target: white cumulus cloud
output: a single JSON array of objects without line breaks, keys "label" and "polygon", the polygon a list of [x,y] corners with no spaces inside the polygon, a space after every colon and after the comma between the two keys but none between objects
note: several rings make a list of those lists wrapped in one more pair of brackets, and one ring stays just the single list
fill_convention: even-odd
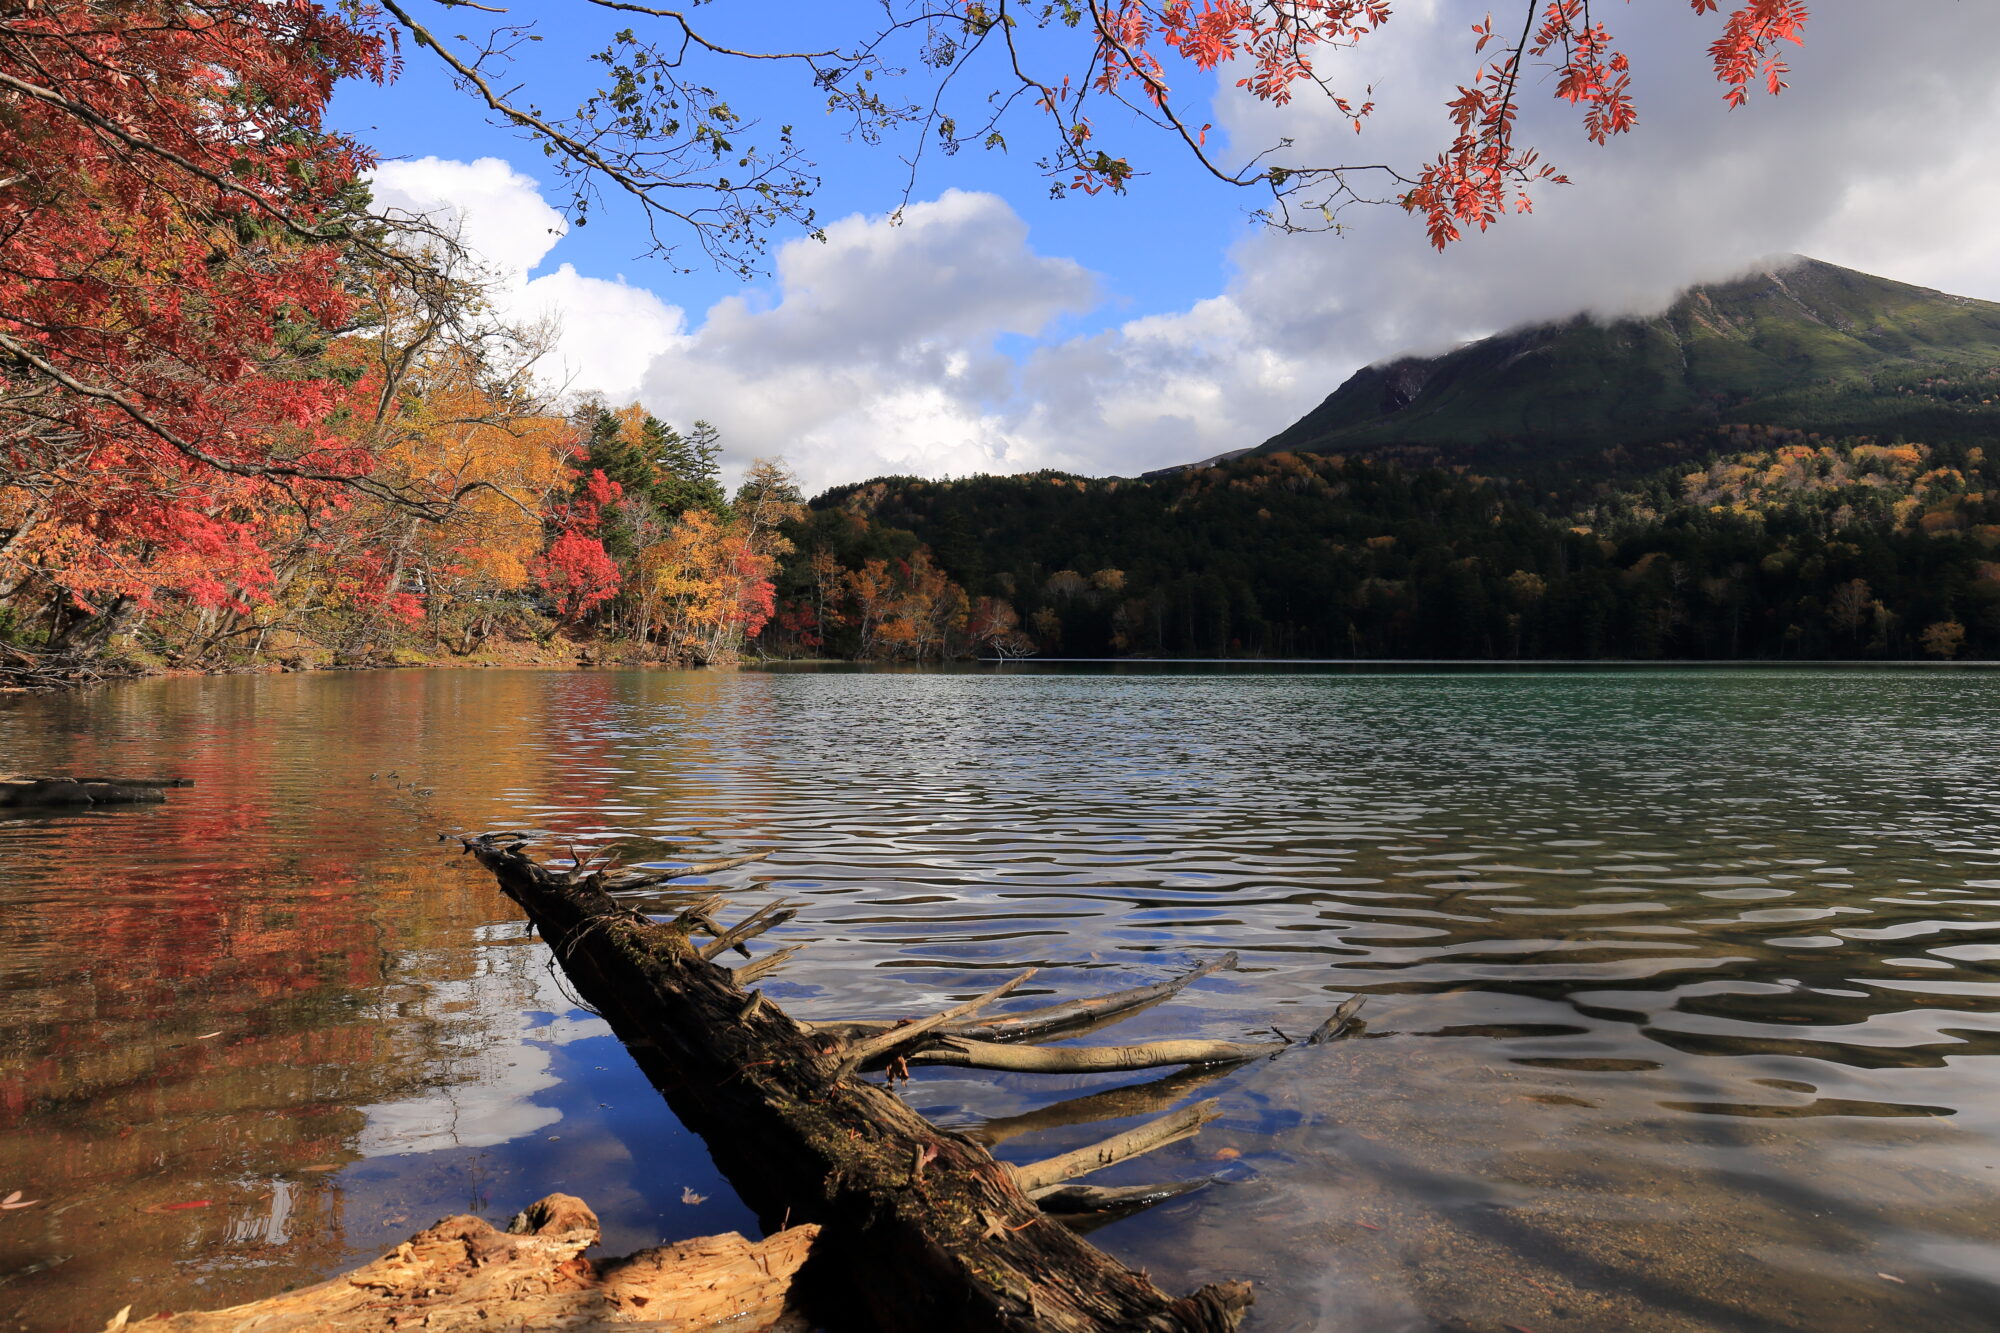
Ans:
[{"label": "white cumulus cloud", "polygon": [[500,158],[487,157],[466,162],[434,157],[382,163],[370,175],[377,206],[429,218],[451,229],[494,275],[496,304],[512,319],[529,325],[551,317],[561,326],[556,346],[541,368],[551,382],[598,392],[621,402],[635,396],[651,358],[683,331],[684,313],[645,287],[581,275],[568,263],[538,277],[529,277],[568,232],[561,214],[544,200],[537,183]]},{"label": "white cumulus cloud", "polygon": [[[559,355],[574,386],[641,401],[679,425],[701,416],[721,427],[732,461],[782,454],[812,487],[894,471],[935,475],[1050,467],[1124,474],[1254,445],[1296,419],[1362,364],[1584,309],[1607,315],[1657,309],[1688,283],[1727,276],[1764,257],[1792,250],[1966,295],[2000,298],[2000,251],[1988,242],[2000,190],[2000,85],[1984,68],[2000,41],[2000,5],[1927,5],[1907,22],[1885,23],[1876,7],[1818,5],[1788,93],[1727,110],[1703,51],[1716,27],[1681,4],[1618,7],[1616,30],[1633,57],[1640,128],[1602,148],[1584,142],[1571,109],[1546,100],[1547,80],[1530,80],[1525,129],[1578,183],[1538,190],[1535,210],[1437,255],[1415,221],[1394,208],[1356,209],[1343,236],[1254,233],[1236,247],[1225,288],[1180,310],[1152,311],[1085,336],[1063,333],[1065,318],[1103,310],[1118,282],[1032,244],[1026,221],[995,195],[950,189],[891,218],[852,216],[777,249],[773,280],[692,316],[642,286],[582,276],[568,265],[528,279],[562,239],[560,220],[530,180],[499,160],[390,163],[375,174],[378,196],[407,207],[454,209],[474,246],[515,276],[507,300],[521,314],[557,313],[566,329]],[[1297,156],[1420,162],[1441,145],[1444,101],[1473,60],[1459,5],[1401,6],[1392,26],[1331,65],[1347,88],[1372,83],[1382,109],[1361,138],[1302,99],[1282,113],[1222,87],[1214,119],[1235,144],[1292,136]]]}]

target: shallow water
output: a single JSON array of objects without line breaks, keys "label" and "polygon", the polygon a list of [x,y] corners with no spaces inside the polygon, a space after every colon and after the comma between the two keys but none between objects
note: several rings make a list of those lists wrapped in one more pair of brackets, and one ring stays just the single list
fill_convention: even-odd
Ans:
[{"label": "shallow water", "polygon": [[[581,846],[635,833],[720,850],[776,848],[759,873],[722,875],[746,909],[781,891],[812,904],[774,942],[814,941],[768,988],[797,1014],[922,1012],[1034,964],[1038,992],[1116,989],[1232,948],[1243,963],[1117,1029],[1119,1037],[1304,1032],[1349,992],[1371,996],[1359,1038],[1159,1089],[1151,1110],[1213,1094],[1226,1114],[1197,1139],[1105,1174],[1108,1184],[1215,1175],[1211,1188],[1095,1233],[1100,1244],[1173,1285],[1244,1276],[1259,1286],[1255,1329],[1991,1329],[2000,1290],[2000,674],[1955,671],[1007,672],[1000,674],[424,672],[170,680],[0,703],[0,767],[190,776],[165,806],[0,824],[0,1190],[37,1203],[0,1212],[0,1328],[92,1329],[129,1301],[134,1315],[247,1300],[327,1275],[451,1211],[505,1217],[550,1189],[582,1194],[604,1217],[610,1250],[756,1224],[599,1022],[570,1003],[491,881],[435,842],[438,831],[537,826]],[[906,1095],[940,1121],[967,1125],[1146,1076],[1026,1080],[931,1070]],[[1101,1138],[1131,1120],[1029,1126],[999,1151],[1024,1160]]]}]

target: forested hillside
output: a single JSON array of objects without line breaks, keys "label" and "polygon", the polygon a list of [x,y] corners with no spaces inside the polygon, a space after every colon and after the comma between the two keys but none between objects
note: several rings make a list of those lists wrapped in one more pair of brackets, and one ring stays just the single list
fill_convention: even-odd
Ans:
[{"label": "forested hillside", "polygon": [[[1519,658],[1896,658],[2000,655],[2000,475],[1981,446],[1877,443],[1754,425],[1735,425],[1644,450],[1653,470],[1629,482],[1578,481],[1559,488],[1363,458],[1280,452],[1160,478],[1091,480],[1052,474],[942,482],[892,478],[829,492],[790,534],[799,552],[779,575],[778,621],[765,637],[767,650],[910,659],[961,651],[1065,655]],[[1635,466],[1634,453],[1620,450],[1580,476]],[[1956,380],[1930,386],[1938,403],[1976,390]]]}]

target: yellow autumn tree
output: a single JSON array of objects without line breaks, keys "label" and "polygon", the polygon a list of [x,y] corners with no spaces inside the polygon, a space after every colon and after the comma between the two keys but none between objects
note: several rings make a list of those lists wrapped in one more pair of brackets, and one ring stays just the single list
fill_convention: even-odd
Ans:
[{"label": "yellow autumn tree", "polygon": [[666,657],[709,664],[735,660],[747,638],[755,636],[771,616],[776,557],[756,551],[749,524],[739,517],[720,517],[706,510],[689,510],[669,528],[662,539],[639,551],[633,588],[641,636],[656,639]]}]

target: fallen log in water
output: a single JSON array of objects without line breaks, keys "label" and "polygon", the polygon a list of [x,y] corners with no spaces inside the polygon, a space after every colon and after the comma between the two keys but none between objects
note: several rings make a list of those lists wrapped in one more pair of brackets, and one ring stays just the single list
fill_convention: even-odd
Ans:
[{"label": "fallen log in water", "polygon": [[517,837],[488,835],[461,839],[544,936],[581,998],[604,1015],[686,1126],[703,1136],[722,1171],[767,1225],[806,1220],[822,1227],[815,1266],[840,1288],[841,1317],[896,1332],[1097,1333],[1103,1330],[1206,1333],[1235,1328],[1252,1297],[1246,1283],[1219,1283],[1176,1298],[1079,1238],[1056,1214],[1135,1209],[1202,1184],[1100,1190],[1064,1182],[1193,1134],[1216,1111],[1212,1101],[1182,1109],[1085,1149],[1022,1167],[999,1162],[972,1136],[939,1129],[860,1071],[936,1063],[1069,1071],[1238,1063],[1285,1049],[1292,1043],[1164,1042],[1129,1047],[1032,1049],[1003,1044],[1115,1020],[1176,992],[1210,967],[1167,983],[994,1019],[973,1017],[1026,976],[924,1020],[800,1023],[741,981],[767,973],[784,949],[731,971],[717,961],[794,911],[775,901],[728,929],[718,925],[712,896],[661,922],[613,899],[607,888],[657,884],[674,873],[595,870],[578,857],[563,871],[535,862]]},{"label": "fallen log in water", "polygon": [[581,1256],[601,1235],[596,1215],[579,1198],[555,1193],[528,1207],[503,1233],[474,1216],[447,1217],[368,1265],[323,1283],[252,1303],[216,1311],[165,1315],[130,1322],[130,1306],[113,1317],[103,1333],[123,1333],[128,1327],[152,1333],[389,1333],[399,1330],[523,1329],[562,1330],[641,1328],[668,1333],[808,1333],[815,1326],[800,1314],[793,1296],[793,1281],[809,1255],[819,1228],[802,1224],[755,1244],[734,1233],[686,1241],[617,1258],[590,1260]]},{"label": "fallen log in water", "polygon": [[164,802],[167,789],[189,787],[194,783],[184,779],[151,779],[0,774],[0,808],[39,808]]}]

